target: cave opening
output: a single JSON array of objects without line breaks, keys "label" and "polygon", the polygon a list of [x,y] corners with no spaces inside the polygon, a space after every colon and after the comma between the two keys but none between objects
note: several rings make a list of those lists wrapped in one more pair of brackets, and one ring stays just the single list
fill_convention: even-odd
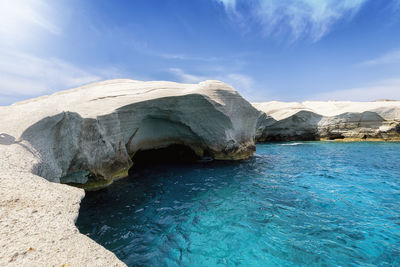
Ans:
[{"label": "cave opening", "polygon": [[346,137],[340,134],[336,134],[334,135],[329,136],[328,140],[329,139],[330,140],[343,139]]},{"label": "cave opening", "polygon": [[138,150],[132,158],[134,164],[131,170],[136,168],[154,166],[155,164],[176,163],[193,163],[198,161],[202,159],[189,147],[185,145],[179,144],[174,144],[167,147],[155,149],[143,150]]}]

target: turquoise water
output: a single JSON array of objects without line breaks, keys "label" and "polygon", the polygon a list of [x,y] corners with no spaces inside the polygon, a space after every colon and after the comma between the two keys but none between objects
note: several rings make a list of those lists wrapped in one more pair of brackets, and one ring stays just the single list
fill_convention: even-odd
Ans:
[{"label": "turquoise water", "polygon": [[134,176],[117,182],[105,190],[87,194],[82,203],[77,225],[81,231],[113,252],[129,266],[361,266],[400,266],[400,143],[354,143],[309,142],[301,143],[257,144],[257,154],[252,158],[243,162],[176,165],[178,164],[160,165],[148,170],[138,171]]}]

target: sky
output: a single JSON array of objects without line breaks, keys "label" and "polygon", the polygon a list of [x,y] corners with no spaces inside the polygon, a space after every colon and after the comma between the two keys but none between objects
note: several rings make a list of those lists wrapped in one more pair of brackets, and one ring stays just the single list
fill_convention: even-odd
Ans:
[{"label": "sky", "polygon": [[15,102],[107,79],[124,78],[139,80],[163,80],[190,83],[196,83],[209,79],[217,79],[230,84],[249,101],[256,102],[273,101],[338,100],[369,101],[380,99],[400,99],[400,0],[129,0],[0,0],[0,105],[8,105]]}]

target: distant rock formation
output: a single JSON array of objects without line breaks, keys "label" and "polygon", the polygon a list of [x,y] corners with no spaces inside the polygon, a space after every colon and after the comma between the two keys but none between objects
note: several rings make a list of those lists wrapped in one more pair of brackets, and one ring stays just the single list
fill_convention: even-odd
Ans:
[{"label": "distant rock formation", "polygon": [[284,103],[286,102],[271,101],[273,102],[257,103],[253,104],[256,108],[263,112],[260,116],[257,123],[256,138],[257,142],[276,141],[323,140],[359,141],[366,140],[373,141],[377,140],[386,141],[400,141],[400,101],[351,102],[326,101],[328,102],[309,101],[301,103],[294,102]]}]

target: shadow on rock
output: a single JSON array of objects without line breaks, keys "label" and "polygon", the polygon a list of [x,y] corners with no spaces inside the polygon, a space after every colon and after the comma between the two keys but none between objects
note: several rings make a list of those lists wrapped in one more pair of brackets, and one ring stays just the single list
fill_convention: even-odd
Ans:
[{"label": "shadow on rock", "polygon": [[1,133],[0,136],[0,144],[3,145],[11,145],[17,143],[15,137],[12,136],[6,133]]}]

